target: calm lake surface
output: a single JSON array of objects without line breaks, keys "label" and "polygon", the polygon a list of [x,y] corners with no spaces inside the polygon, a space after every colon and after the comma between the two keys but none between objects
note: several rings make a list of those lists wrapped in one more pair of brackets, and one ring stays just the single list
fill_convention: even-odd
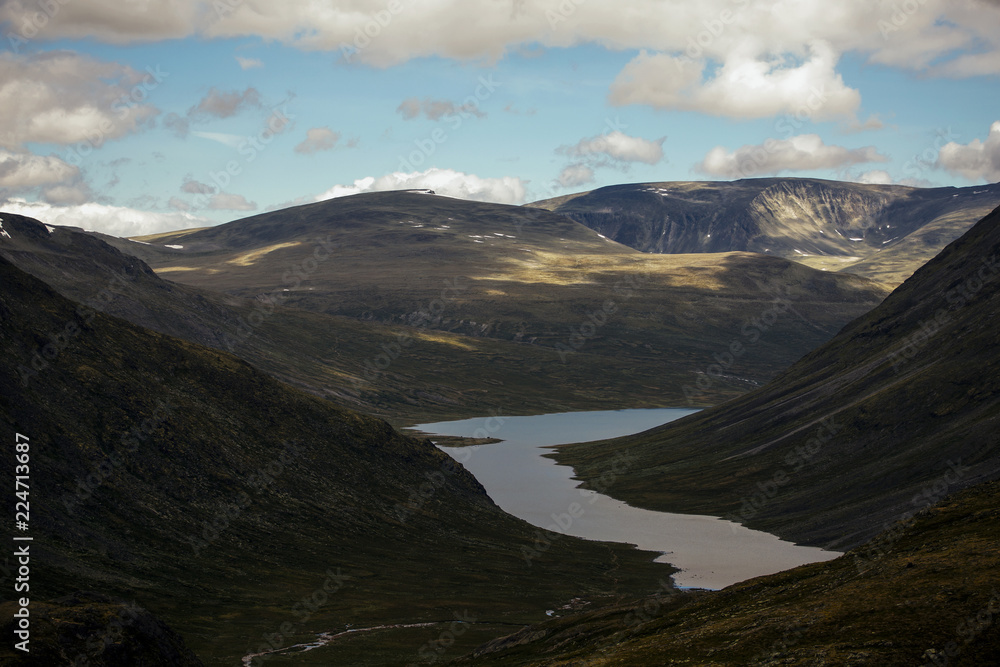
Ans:
[{"label": "calm lake surface", "polygon": [[[542,528],[587,539],[622,542],[664,554],[656,560],[673,564],[681,570],[672,577],[678,586],[718,589],[746,579],[836,557],[839,553],[794,545],[768,533],[749,529],[718,517],[665,513],[636,508],[604,495],[578,488],[571,469],[543,456],[554,445],[597,440],[640,432],[695,412],[687,409],[641,409],[631,410],[582,412],[518,417],[489,417],[418,425],[411,427],[430,435],[500,438],[503,442],[479,446],[443,449],[475,475],[494,501],[507,512]],[[629,463],[621,460],[618,471]]]}]

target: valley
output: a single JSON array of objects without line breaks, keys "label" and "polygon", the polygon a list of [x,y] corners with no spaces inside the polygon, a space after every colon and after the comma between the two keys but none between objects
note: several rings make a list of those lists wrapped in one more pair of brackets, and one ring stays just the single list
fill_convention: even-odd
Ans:
[{"label": "valley", "polygon": [[[669,657],[700,664],[822,660],[912,664],[920,642],[945,647],[950,634],[927,619],[936,612],[952,626],[969,610],[987,609],[995,552],[996,407],[997,211],[972,224],[982,202],[946,211],[924,192],[936,218],[913,225],[893,259],[864,276],[747,247],[650,253],[616,242],[610,229],[590,229],[564,210],[587,194],[561,201],[555,210],[485,204],[414,192],[367,193],[267,213],[209,228],[125,240],[3,213],[10,237],[0,242],[0,419],[7,431],[31,431],[36,494],[51,499],[33,515],[40,575],[31,584],[41,612],[35,663],[1,652],[2,664],[45,664],[84,655],[93,664],[124,664],[140,655],[181,664],[397,665],[433,663],[535,665],[663,664]],[[585,444],[562,444],[550,454],[589,488],[641,511],[712,515],[804,545],[848,554],[708,592],[679,590],[665,549],[630,539],[544,532],[504,505],[463,463],[505,437],[501,426],[510,416],[625,408],[705,408],[652,430],[614,439],[584,428]],[[496,425],[454,435],[474,440],[445,454],[425,437],[395,428],[488,415]],[[870,206],[871,189],[820,199],[793,182],[769,184],[769,197],[792,196],[828,211]],[[987,625],[962,652],[969,665],[996,655],[996,629]],[[130,619],[114,649],[94,650],[92,634],[127,610]],[[770,239],[817,233],[789,213],[767,231]],[[812,248],[834,263],[843,245]],[[916,269],[919,257],[937,244],[934,259]],[[884,621],[860,627],[871,609]]]}]

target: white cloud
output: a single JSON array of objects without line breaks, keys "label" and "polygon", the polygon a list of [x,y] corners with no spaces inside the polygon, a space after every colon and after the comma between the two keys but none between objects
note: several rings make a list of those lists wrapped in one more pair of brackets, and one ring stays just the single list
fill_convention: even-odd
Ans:
[{"label": "white cloud", "polygon": [[254,68],[259,68],[264,66],[261,60],[253,58],[247,58],[239,56],[236,56],[236,59],[242,70],[246,70]]},{"label": "white cloud", "polygon": [[258,209],[257,203],[247,201],[243,195],[220,192],[210,197],[207,204],[207,208],[211,210],[225,210],[248,211]]},{"label": "white cloud", "polygon": [[332,150],[341,137],[340,133],[334,132],[328,127],[318,127],[307,130],[307,135],[305,140],[295,146],[294,151],[298,153],[306,154],[310,154],[322,151]]},{"label": "white cloud", "polygon": [[14,150],[30,142],[51,143],[65,145],[85,142],[94,147],[134,132],[144,123],[160,112],[144,102],[166,75],[162,70],[138,72],[127,66],[99,61],[67,51],[55,51],[23,56],[0,52],[0,107],[4,110],[0,118],[0,146]]},{"label": "white cloud", "polygon": [[247,109],[259,108],[262,106],[260,93],[253,87],[246,88],[243,92],[235,91],[221,91],[213,86],[203,98],[195,105],[189,108],[184,115],[171,112],[164,119],[164,125],[181,137],[186,137],[193,122],[202,122],[215,118],[229,118]]},{"label": "white cloud", "polygon": [[0,205],[0,209],[12,213],[28,216],[50,225],[76,226],[84,229],[121,237],[138,236],[188,228],[209,226],[216,223],[187,213],[160,213],[93,203],[71,206],[55,206],[41,202],[28,202],[22,199],[12,199]]},{"label": "white cloud", "polygon": [[968,180],[976,182],[980,181],[995,182],[1000,181],[1000,121],[994,121],[991,126],[989,133],[985,141],[975,139],[967,144],[959,144],[955,142],[949,142],[940,149],[936,165],[954,173],[958,173]]},{"label": "white cloud", "polygon": [[825,144],[817,134],[805,134],[782,140],[770,139],[761,145],[745,145],[731,152],[720,146],[713,148],[695,168],[703,173],[729,178],[744,178],[775,174],[785,171],[799,171],[843,168],[856,164],[888,161],[888,157],[877,152],[875,148],[870,146],[854,149]]},{"label": "white cloud", "polygon": [[662,145],[666,137],[651,141],[638,137],[629,136],[620,131],[616,130],[605,134],[582,140],[573,146],[562,146],[556,152],[579,158],[602,157],[618,162],[641,162],[652,165],[661,161],[663,157]]},{"label": "white cloud", "polygon": [[0,149],[0,187],[16,191],[27,190],[35,187],[67,183],[76,180],[79,176],[79,169],[54,156],[39,156],[25,152],[21,153],[15,153]]},{"label": "white cloud", "polygon": [[[75,0],[59,4],[37,39],[92,37],[110,43],[165,40],[194,35],[205,38],[254,36],[308,50],[325,50],[343,55],[350,62],[386,67],[427,56],[487,63],[524,50],[594,44],[616,51],[647,50],[624,69],[610,92],[614,103],[697,110],[734,117],[756,117],[796,110],[813,86],[825,91],[828,101],[813,117],[849,116],[857,110],[858,95],[833,70],[844,54],[855,54],[861,61],[943,76],[994,75],[1000,73],[1000,10],[993,0],[913,0],[906,2],[783,0],[621,0],[613,3],[552,0],[498,2],[494,0],[428,0],[417,5],[371,0],[332,3],[298,0],[271,3],[222,0],[145,0],[123,3],[106,0]],[[26,20],[18,2],[0,4],[0,22],[6,20],[17,32]]]},{"label": "white cloud", "polygon": [[565,167],[561,172],[557,178],[558,183],[563,187],[575,187],[594,182],[595,178],[594,170],[586,165],[582,164],[572,164]]},{"label": "white cloud", "polygon": [[428,98],[421,100],[415,97],[410,97],[401,102],[396,111],[400,113],[405,121],[417,118],[422,112],[429,120],[436,121],[445,116],[459,115],[464,118],[473,115],[479,118],[484,118],[487,114],[479,109],[478,102],[475,98],[461,105],[457,105],[453,102],[446,100],[435,100]]},{"label": "white cloud", "polygon": [[645,104],[656,108],[697,111],[713,115],[746,118],[768,117],[784,113],[817,119],[854,116],[861,102],[859,91],[847,87],[835,69],[839,56],[828,43],[815,42],[809,45],[809,58],[799,65],[787,58],[762,58],[737,51],[728,55],[714,76],[704,78],[705,63],[680,56],[642,52],[626,66],[611,85],[608,101],[616,105]]},{"label": "white cloud", "polygon": [[190,176],[186,176],[182,184],[181,189],[182,192],[193,194],[211,194],[217,191],[217,186],[207,184],[196,180]]},{"label": "white cloud", "polygon": [[441,195],[478,201],[512,204],[525,203],[525,183],[518,177],[485,178],[448,169],[431,168],[423,172],[396,172],[379,177],[368,177],[356,180],[352,185],[336,185],[316,197],[317,201],[366,192],[384,191],[408,189],[430,189]]},{"label": "white cloud", "polygon": [[871,170],[862,173],[854,179],[856,182],[864,184],[893,184],[894,182],[892,178],[888,172],[884,170]]}]

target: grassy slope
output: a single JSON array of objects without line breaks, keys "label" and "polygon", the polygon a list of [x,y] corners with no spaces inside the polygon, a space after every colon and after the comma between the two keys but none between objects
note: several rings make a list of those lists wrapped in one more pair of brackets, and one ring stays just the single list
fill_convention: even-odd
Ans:
[{"label": "grassy slope", "polygon": [[[508,414],[610,408],[622,405],[660,407],[660,368],[632,365],[628,359],[579,351],[577,363],[563,363],[552,348],[402,325],[383,324],[280,306],[272,308],[248,298],[231,296],[160,279],[142,263],[90,235],[60,228],[50,235],[41,223],[21,216],[4,215],[14,238],[0,246],[0,253],[24,270],[56,287],[65,297],[92,304],[102,311],[173,336],[234,353],[281,380],[344,405],[392,420],[395,424],[473,416],[499,409]],[[366,363],[379,358],[386,346],[397,345],[404,340],[405,350],[386,371],[373,373]],[[267,313],[258,327],[246,326],[262,313]],[[718,395],[733,394],[733,387],[719,386]],[[540,373],[551,380],[543,386],[534,379]],[[596,383],[595,376],[609,379]]]},{"label": "grassy slope", "polygon": [[[881,285],[853,276],[833,276],[781,259],[743,253],[652,257],[608,241],[582,226],[549,212],[408,193],[377,193],[344,198],[266,214],[157,242],[185,246],[179,250],[118,240],[118,246],[146,260],[162,277],[244,298],[277,293],[284,305],[315,314],[344,316],[388,326],[406,326],[420,341],[441,343],[441,354],[428,349],[422,356],[406,354],[373,382],[357,370],[394,340],[370,336],[372,352],[351,355],[358,365],[334,367],[352,382],[360,376],[358,391],[381,411],[407,408],[401,401],[388,405],[401,383],[420,387],[446,374],[454,384],[444,392],[428,386],[428,393],[454,396],[463,391],[505,410],[535,384],[533,377],[549,377],[551,399],[538,406],[585,408],[688,404],[682,387],[693,382],[749,321],[769,311],[778,292],[794,300],[797,314],[781,317],[738,366],[692,400],[702,406],[753,388],[836,332],[847,321],[875,305],[887,292]],[[301,281],[287,272],[312,258],[318,237],[336,245],[329,260],[317,262]],[[589,329],[589,318],[612,300],[614,312],[600,326]],[[290,326],[281,337],[290,341],[296,330]],[[457,279],[460,289],[444,290]],[[574,331],[589,333],[573,339]]]},{"label": "grassy slope", "polygon": [[848,665],[911,666],[931,664],[927,650],[935,651],[939,664],[976,666],[1000,663],[1000,589],[996,576],[1000,563],[1000,484],[991,482],[958,493],[857,550],[827,563],[814,564],[737,584],[718,593],[696,596],[662,594],[636,603],[608,607],[541,623],[484,647],[460,664],[553,667],[598,667],[648,665],[742,666],[747,665]]},{"label": "grassy slope", "polygon": [[[383,423],[281,384],[233,356],[145,330],[105,315],[80,315],[74,304],[0,257],[0,424],[8,441],[16,431],[31,437],[32,599],[44,600],[85,588],[136,601],[169,623],[207,664],[231,664],[288,621],[285,642],[310,638],[317,632],[391,622],[440,621],[467,610],[483,623],[464,640],[474,643],[503,632],[503,624],[538,620],[546,609],[579,595],[593,599],[648,589],[666,570],[630,548],[565,538],[528,568],[520,550],[534,541],[534,528],[499,511],[464,468],[431,478],[450,459],[427,442],[402,436]],[[436,626],[400,636],[390,632],[356,636],[334,659],[328,650],[308,654],[340,664],[403,664],[442,629]],[[53,358],[24,384],[18,366],[38,349]],[[328,596],[305,620],[296,603]],[[327,582],[330,570],[347,577],[334,593]],[[426,501],[414,502],[412,494],[435,479]],[[13,448],[7,447],[5,467],[13,468]],[[285,441],[297,443],[298,452],[286,452]],[[13,496],[4,501],[12,517]],[[61,331],[56,347],[44,350]],[[121,441],[131,431],[137,440]]]},{"label": "grassy slope", "polygon": [[[812,352],[762,389],[658,429],[620,440],[569,446],[559,449],[558,460],[573,465],[582,479],[596,479],[614,452],[626,448],[639,457],[638,472],[618,479],[609,494],[650,509],[734,515],[750,525],[807,543],[839,547],[856,545],[880,531],[886,522],[910,505],[1000,474],[1000,460],[996,449],[1000,412],[1000,380],[996,316],[1000,306],[1000,209],[985,218],[894,291],[879,307],[851,323],[831,341]],[[940,314],[945,320],[930,338],[920,333]],[[839,427],[834,435],[823,429],[824,420]]]},{"label": "grassy slope", "polygon": [[566,198],[550,208],[627,245],[648,252],[667,253],[745,251],[763,252],[798,261],[818,269],[849,272],[897,285],[1000,203],[1000,185],[926,189],[901,186],[855,184],[815,179],[770,178],[720,182],[667,182],[611,186]]}]

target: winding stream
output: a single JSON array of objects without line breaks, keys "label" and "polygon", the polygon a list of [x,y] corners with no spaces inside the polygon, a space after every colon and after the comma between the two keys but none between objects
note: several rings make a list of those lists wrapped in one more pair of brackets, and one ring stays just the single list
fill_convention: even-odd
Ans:
[{"label": "winding stream", "polygon": [[[589,539],[634,544],[641,549],[662,552],[656,561],[670,563],[681,569],[672,576],[677,587],[718,589],[747,579],[837,557],[840,553],[796,545],[776,536],[713,516],[665,513],[636,508],[605,495],[578,488],[571,469],[543,456],[552,445],[581,442],[637,433],[695,412],[686,408],[565,413],[520,417],[489,417],[418,425],[411,428],[429,435],[499,438],[499,443],[457,448],[442,448],[474,474],[497,505],[509,513],[550,531]],[[631,464],[629,458],[620,458],[606,474],[624,474]]]}]

